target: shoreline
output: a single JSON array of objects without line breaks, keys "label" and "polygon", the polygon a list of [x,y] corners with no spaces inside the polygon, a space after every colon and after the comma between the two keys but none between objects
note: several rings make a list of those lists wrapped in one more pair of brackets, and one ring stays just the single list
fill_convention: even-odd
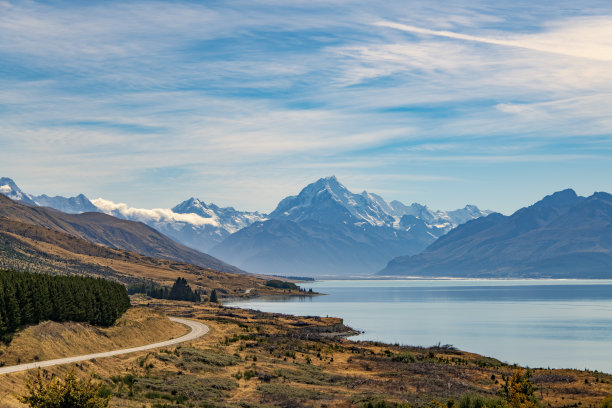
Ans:
[{"label": "shoreline", "polygon": [[[227,371],[230,378],[237,372],[253,372],[256,378],[249,380],[240,379],[240,389],[276,392],[277,388],[292,391],[305,389],[310,391],[298,394],[313,396],[302,400],[294,400],[290,406],[303,406],[306,401],[313,407],[334,406],[366,406],[370,400],[373,405],[380,400],[397,403],[408,403],[415,408],[437,406],[429,405],[433,400],[446,406],[446,402],[452,400],[456,403],[467,394],[496,399],[504,378],[521,369],[525,372],[527,367],[516,364],[509,364],[497,359],[439,344],[428,347],[412,346],[365,340],[353,340],[345,329],[344,319],[334,317],[302,316],[219,305],[201,304],[192,306],[161,301],[151,305],[176,314],[179,308],[188,317],[199,319],[211,327],[216,336],[215,347],[226,347],[225,355],[241,355],[240,365]],[[612,375],[598,371],[575,369],[530,368],[535,386],[539,389],[538,399],[552,407],[577,406],[579,401],[585,406],[599,406],[602,400],[612,392]],[[294,398],[283,392],[277,398]],[[327,395],[322,401],[316,395]]]},{"label": "shoreline", "polygon": [[[372,342],[391,345],[402,345],[410,347],[427,347],[435,342],[407,341],[401,341],[402,334],[399,335],[399,342],[397,336],[390,338],[385,338],[384,334],[389,334],[388,330],[382,333],[382,338],[380,331],[367,325],[356,323],[354,313],[346,314],[348,310],[334,310],[328,315],[324,310],[322,314],[321,306],[317,307],[313,306],[315,310],[313,311],[306,310],[305,314],[300,311],[302,307],[297,304],[300,302],[290,301],[296,296],[256,296],[249,299],[236,299],[232,301],[223,302],[223,306],[235,309],[251,310],[263,313],[270,313],[274,314],[281,313],[289,316],[308,317],[313,315],[324,316],[336,316],[344,321],[344,319],[353,317],[352,324],[362,328],[357,330],[350,326],[351,331],[343,333],[338,336],[357,342]],[[576,359],[568,358],[563,358],[555,364],[557,360],[547,352],[543,354],[537,354],[538,347],[529,351],[524,355],[520,350],[523,348],[518,346],[509,349],[509,353],[499,353],[491,352],[491,347],[477,348],[478,342],[471,345],[474,347],[469,347],[469,342],[462,342],[457,340],[457,336],[442,336],[437,339],[443,339],[446,337],[447,342],[455,344],[462,344],[461,350],[481,350],[474,352],[484,355],[496,356],[495,358],[513,362],[508,364],[515,364],[527,367],[537,367],[544,368],[553,366],[559,369],[587,370],[594,372],[603,372],[612,374],[612,367],[607,368],[607,360],[593,360],[593,353],[585,359],[586,363],[581,362]],[[565,283],[569,285],[586,281],[594,285],[601,284],[603,280],[565,279],[520,279],[527,284],[536,284],[539,282],[548,282],[552,286],[557,286],[555,282],[562,286]],[[544,302],[553,304],[561,301],[555,298],[551,299],[542,298],[538,301],[528,299],[524,301],[518,300],[517,302],[527,305],[531,302]],[[285,300],[292,303],[292,308],[284,308],[280,306],[271,305],[273,303],[281,304]],[[574,342],[576,353],[581,354],[580,350],[590,346]],[[252,305],[248,303],[260,301],[270,303],[270,305]],[[490,280],[477,279],[480,281],[501,281],[503,282],[514,281],[514,279]],[[355,336],[370,333],[370,335],[363,339],[349,338]],[[495,308],[503,306],[504,301],[500,301],[492,300],[491,302],[501,304]],[[594,303],[603,302],[607,302],[607,300],[593,299]],[[538,339],[539,343],[543,343],[545,341],[541,335]],[[598,339],[598,351],[601,347],[602,339]],[[429,302],[415,301],[416,304],[422,305]],[[363,321],[367,322],[371,320],[371,315]],[[563,341],[567,342],[571,342],[569,338],[564,338]],[[339,280],[338,282],[347,282],[352,280]],[[304,309],[311,306],[304,305]],[[511,319],[507,324],[513,323]],[[465,279],[459,279],[459,281],[465,281]],[[258,306],[265,309],[258,309]],[[539,348],[543,344],[538,344]],[[530,356],[535,358],[530,360]],[[519,288],[515,290],[523,290]],[[525,335],[529,335],[528,331]],[[466,279],[470,281],[473,279]]]}]

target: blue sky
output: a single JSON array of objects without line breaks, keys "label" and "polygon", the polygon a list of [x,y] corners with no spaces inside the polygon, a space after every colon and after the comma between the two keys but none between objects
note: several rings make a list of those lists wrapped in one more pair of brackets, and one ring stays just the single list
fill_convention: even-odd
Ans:
[{"label": "blue sky", "polygon": [[283,196],[297,193],[305,184],[334,173],[352,191],[366,190],[408,203],[419,202],[437,209],[453,209],[469,203],[507,213],[560,189],[571,187],[581,194],[612,190],[612,6],[609,1],[449,1],[344,1],[100,2],[62,1],[40,2],[0,0],[0,175],[12,177],[26,192],[69,195],[80,193],[142,207],[169,207],[191,196],[242,209],[270,211]]}]

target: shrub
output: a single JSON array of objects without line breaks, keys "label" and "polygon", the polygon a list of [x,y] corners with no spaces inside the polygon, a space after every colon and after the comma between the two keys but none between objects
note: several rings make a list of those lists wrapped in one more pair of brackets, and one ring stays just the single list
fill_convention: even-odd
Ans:
[{"label": "shrub", "polygon": [[538,405],[535,395],[536,388],[531,381],[532,374],[530,370],[523,371],[519,366],[510,377],[506,376],[502,376],[504,383],[501,388],[500,392],[500,396],[505,399],[510,407],[515,408],[530,408],[537,407]]},{"label": "shrub", "polygon": [[502,400],[498,398],[489,398],[478,395],[472,394],[464,394],[460,399],[458,403],[458,408],[502,408],[507,407],[506,403]]},{"label": "shrub", "polygon": [[292,402],[294,406],[299,406],[298,401],[314,400],[326,398],[326,395],[314,390],[289,386],[284,384],[262,384],[256,389],[261,393],[265,400],[280,403],[284,402],[288,403]]},{"label": "shrub", "polygon": [[103,383],[95,383],[91,377],[86,380],[82,380],[77,377],[73,369],[65,376],[63,380],[55,377],[48,381],[43,380],[39,369],[36,379],[27,381],[27,394],[19,397],[20,402],[27,404],[31,407],[36,408],[103,408],[108,406],[110,399],[110,395],[105,391]]},{"label": "shrub", "polygon": [[408,352],[402,352],[404,353],[399,353],[391,357],[391,360],[395,362],[409,363],[417,361],[416,360],[416,359],[412,353]]}]

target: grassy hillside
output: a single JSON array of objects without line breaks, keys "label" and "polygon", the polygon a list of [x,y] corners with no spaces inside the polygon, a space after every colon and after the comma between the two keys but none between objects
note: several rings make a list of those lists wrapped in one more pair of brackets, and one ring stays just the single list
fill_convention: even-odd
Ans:
[{"label": "grassy hillside", "polygon": [[245,272],[210,256],[177,243],[164,235],[140,222],[122,220],[105,214],[99,213],[67,214],[50,208],[29,206],[20,204],[0,194],[0,217],[65,233],[69,235],[83,239],[96,244],[101,244],[110,248],[127,250],[149,256],[193,264],[203,267],[227,272],[240,273]]},{"label": "grassy hillside", "polygon": [[9,346],[0,342],[0,365],[7,366],[39,360],[41,361],[70,356],[100,352],[121,348],[125,348],[157,342],[184,335],[188,330],[185,326],[171,321],[162,313],[149,308],[130,308],[114,325],[107,327],[92,326],[86,323],[67,322],[63,323],[48,321],[27,328],[17,333]]},{"label": "grassy hillside", "polygon": [[94,244],[84,239],[43,227],[14,220],[0,217],[0,268],[55,274],[77,274],[100,277],[127,283],[136,283],[149,280],[162,285],[171,286],[178,276],[186,278],[190,285],[207,293],[215,289],[220,297],[238,296],[254,296],[258,294],[285,294],[286,290],[264,286],[267,280],[249,275],[228,273],[170,260],[154,258],[123,250],[113,249],[102,245]]}]

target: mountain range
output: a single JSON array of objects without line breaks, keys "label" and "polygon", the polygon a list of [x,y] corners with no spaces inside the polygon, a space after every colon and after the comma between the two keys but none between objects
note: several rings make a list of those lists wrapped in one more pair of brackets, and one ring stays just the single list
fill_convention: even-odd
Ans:
[{"label": "mountain range", "polygon": [[35,196],[22,191],[11,178],[3,177],[0,181],[0,193],[12,199],[29,205],[49,207],[71,214],[78,214],[88,212],[101,212],[122,219],[141,222],[168,236],[174,240],[198,251],[205,252],[231,234],[256,221],[263,220],[265,216],[257,212],[238,211],[231,207],[219,207],[214,204],[206,204],[202,201],[193,197],[179,204],[171,209],[147,209],[130,207],[126,204],[114,202],[100,198],[91,201],[83,194],[68,198],[60,196],[50,197],[46,195]]},{"label": "mountain range", "polygon": [[442,235],[466,220],[487,215],[489,211],[480,211],[476,206],[467,206],[463,209],[450,212],[432,211],[418,203],[408,206],[396,201],[388,203],[380,196],[366,192],[356,194],[351,192],[333,176],[321,179],[307,186],[297,196],[290,196],[282,200],[266,220],[256,222],[231,235],[210,250],[211,254],[252,272],[307,276],[342,275],[357,275],[370,273],[383,267],[387,261],[395,256],[418,253]]},{"label": "mountain range", "polygon": [[495,213],[483,218],[476,219],[461,225],[436,241],[420,254],[395,258],[378,274],[384,275],[438,276],[461,277],[501,277],[560,278],[610,278],[612,274],[612,195],[600,192],[588,197],[578,196],[571,188],[547,196],[533,205],[521,209],[509,216]]},{"label": "mountain range", "polygon": [[192,197],[170,209],[141,209],[102,199],[89,200],[83,195],[68,198],[30,195],[24,192],[9,178],[0,178],[0,193],[31,206],[47,206],[72,214],[100,212],[122,219],[142,222],[178,242],[196,250],[209,253],[250,272],[269,274],[311,276],[371,273],[383,267],[389,259],[401,255],[418,253],[439,237],[464,222],[491,213],[469,205],[462,209],[447,212],[430,210],[426,206],[414,203],[408,206],[398,201],[387,202],[380,196],[366,192],[355,194],[346,189],[334,176],[319,180],[307,186],[296,196],[287,197],[280,202],[275,210],[268,215],[256,212],[238,211],[231,207],[221,208]]},{"label": "mountain range", "polygon": [[97,212],[90,212],[79,214],[69,214],[51,208],[28,205],[18,203],[0,194],[0,220],[16,221],[24,224],[36,226],[70,235],[95,244],[100,244],[110,248],[131,251],[150,257],[167,259],[225,272],[243,273],[245,272],[213,257],[175,242],[154,229],[142,223],[119,219],[109,215]]}]

